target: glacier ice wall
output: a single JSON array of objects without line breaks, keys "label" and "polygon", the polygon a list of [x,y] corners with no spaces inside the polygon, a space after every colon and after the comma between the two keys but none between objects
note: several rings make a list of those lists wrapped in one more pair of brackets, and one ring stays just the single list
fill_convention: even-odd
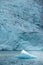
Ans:
[{"label": "glacier ice wall", "polygon": [[0,50],[20,50],[24,49],[27,50],[43,50],[43,0],[35,0],[37,1],[33,0],[0,0]]}]

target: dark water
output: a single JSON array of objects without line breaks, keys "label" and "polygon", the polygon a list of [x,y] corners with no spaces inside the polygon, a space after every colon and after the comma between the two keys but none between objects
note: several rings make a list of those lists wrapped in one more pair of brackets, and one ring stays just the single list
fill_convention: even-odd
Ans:
[{"label": "dark water", "polygon": [[14,57],[20,53],[20,51],[0,51],[0,65],[43,65],[43,51],[27,51],[31,54],[37,56],[37,58],[35,59],[17,59]]}]

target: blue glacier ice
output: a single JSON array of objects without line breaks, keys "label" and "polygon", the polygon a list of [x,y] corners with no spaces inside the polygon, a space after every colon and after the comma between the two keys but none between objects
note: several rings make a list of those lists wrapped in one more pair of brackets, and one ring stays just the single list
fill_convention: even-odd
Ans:
[{"label": "blue glacier ice", "polygon": [[22,49],[21,53],[16,56],[16,58],[21,59],[33,59],[37,58],[37,57],[33,55],[28,53],[27,51],[23,50]]},{"label": "blue glacier ice", "polygon": [[0,50],[24,50],[22,49],[27,50],[29,49],[30,50],[43,50],[43,0],[0,0]]}]

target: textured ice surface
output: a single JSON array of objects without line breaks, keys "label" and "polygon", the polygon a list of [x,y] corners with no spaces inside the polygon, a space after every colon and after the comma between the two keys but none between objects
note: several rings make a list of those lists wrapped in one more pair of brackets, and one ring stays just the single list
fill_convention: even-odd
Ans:
[{"label": "textured ice surface", "polygon": [[21,49],[30,50],[43,50],[43,0],[0,0],[0,50],[23,50]]}]

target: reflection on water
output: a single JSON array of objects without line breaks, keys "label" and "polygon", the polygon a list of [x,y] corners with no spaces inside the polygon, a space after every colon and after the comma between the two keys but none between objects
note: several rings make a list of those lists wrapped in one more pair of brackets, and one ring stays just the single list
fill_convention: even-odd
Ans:
[{"label": "reflection on water", "polygon": [[37,56],[37,58],[35,59],[17,59],[14,57],[20,53],[20,51],[0,51],[0,65],[43,65],[43,51],[27,51],[31,54]]}]

